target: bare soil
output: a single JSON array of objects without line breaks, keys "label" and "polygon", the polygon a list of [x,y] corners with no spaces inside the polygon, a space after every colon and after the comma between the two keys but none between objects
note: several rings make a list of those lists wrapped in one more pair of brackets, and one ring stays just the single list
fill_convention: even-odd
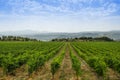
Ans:
[{"label": "bare soil", "polygon": [[[72,64],[69,52],[70,51],[68,47],[67,45],[66,52],[62,63],[59,73],[60,71],[59,80],[76,80],[75,72],[72,68]],[[58,80],[58,79],[57,78],[57,80]]]},{"label": "bare soil", "polygon": [[120,80],[120,74],[113,70],[114,69],[108,68],[106,75],[106,79],[109,80]]}]

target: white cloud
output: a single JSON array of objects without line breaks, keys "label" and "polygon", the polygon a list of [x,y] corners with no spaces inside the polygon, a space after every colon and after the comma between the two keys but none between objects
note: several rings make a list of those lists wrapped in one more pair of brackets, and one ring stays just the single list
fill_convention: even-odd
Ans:
[{"label": "white cloud", "polygon": [[6,16],[1,19],[3,20],[0,20],[1,24],[0,22],[0,27],[2,31],[5,30],[24,30],[28,29],[31,30],[44,31],[65,32],[72,32],[89,31],[99,31],[116,30],[120,30],[120,26],[119,28],[120,22],[119,23],[120,19],[120,16],[113,17],[115,16],[110,17],[98,18],[97,19],[93,18],[88,18],[84,19],[80,17],[70,16],[72,17],[66,16],[46,16],[48,17],[40,16],[13,16],[15,15],[7,17]]},{"label": "white cloud", "polygon": [[91,16],[106,16],[110,15],[115,12],[117,12],[118,8],[118,5],[114,3],[109,2],[105,2],[105,0],[96,0],[102,5],[98,7],[92,7],[91,5],[85,6],[85,4],[90,4],[94,1],[97,1],[95,0],[53,0],[53,2],[59,1],[57,2],[61,4],[57,6],[49,5],[51,4],[41,3],[34,0],[9,0],[8,4],[12,6],[12,13],[14,14],[23,15],[27,14],[25,15],[38,15],[49,14],[47,15],[56,14],[60,14],[60,13],[64,15],[76,15]]},{"label": "white cloud", "polygon": [[[120,26],[120,18],[118,15],[117,17],[113,16],[110,15],[118,11],[119,8],[117,4],[110,2],[105,2],[105,0],[99,0],[100,3],[101,5],[97,7],[95,7],[91,6],[91,3],[94,1],[98,1],[98,0],[53,0],[54,2],[52,3],[56,3],[56,1],[59,1],[60,4],[57,6],[52,5],[44,3],[41,3],[34,0],[9,0],[8,4],[12,7],[12,14],[8,15],[9,16],[3,15],[1,15],[0,18],[1,18],[0,21],[1,21],[0,26],[1,30],[9,30],[14,29],[16,30],[29,29],[43,31],[57,31],[66,32],[66,31],[70,32],[91,30],[105,30],[120,29],[119,24]],[[82,3],[89,3],[90,5],[86,6]]]}]

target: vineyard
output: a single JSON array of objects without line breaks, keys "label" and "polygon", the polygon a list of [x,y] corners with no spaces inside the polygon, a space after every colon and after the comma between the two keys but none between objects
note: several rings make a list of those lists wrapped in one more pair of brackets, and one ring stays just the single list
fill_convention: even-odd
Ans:
[{"label": "vineyard", "polygon": [[16,41],[12,42],[7,41],[5,42],[0,42],[0,80],[120,80],[120,42],[36,42],[31,41],[27,42],[20,42]]}]

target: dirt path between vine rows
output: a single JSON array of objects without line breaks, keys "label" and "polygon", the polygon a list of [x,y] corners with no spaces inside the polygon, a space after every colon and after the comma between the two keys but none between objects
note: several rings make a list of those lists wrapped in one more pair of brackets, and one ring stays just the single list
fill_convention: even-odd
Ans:
[{"label": "dirt path between vine rows", "polygon": [[76,78],[74,70],[72,68],[72,64],[69,52],[71,51],[69,49],[67,44],[66,52],[63,60],[60,68],[57,74],[56,73],[57,77],[56,75],[55,80],[77,80],[74,78]]},{"label": "dirt path between vine rows", "polygon": [[3,75],[2,76],[3,72],[1,66],[0,69],[0,80],[1,78]]},{"label": "dirt path between vine rows", "polygon": [[109,80],[120,80],[120,74],[113,70],[114,69],[108,68],[106,75],[106,79]]},{"label": "dirt path between vine rows", "polygon": [[81,79],[79,80],[99,80],[97,75],[94,71],[94,70],[90,68],[88,64],[80,57],[78,55],[74,49],[73,49],[71,45],[70,46],[73,51],[73,52],[79,60],[80,60],[81,64],[82,73],[80,77]]}]

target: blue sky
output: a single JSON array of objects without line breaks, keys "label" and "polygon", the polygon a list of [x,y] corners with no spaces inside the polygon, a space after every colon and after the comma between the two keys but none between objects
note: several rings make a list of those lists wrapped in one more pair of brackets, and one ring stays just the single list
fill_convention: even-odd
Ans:
[{"label": "blue sky", "polygon": [[0,31],[6,31],[25,30],[31,30],[42,31],[61,32],[72,32],[91,31],[105,31],[116,30],[120,30],[120,0],[0,0]]}]

